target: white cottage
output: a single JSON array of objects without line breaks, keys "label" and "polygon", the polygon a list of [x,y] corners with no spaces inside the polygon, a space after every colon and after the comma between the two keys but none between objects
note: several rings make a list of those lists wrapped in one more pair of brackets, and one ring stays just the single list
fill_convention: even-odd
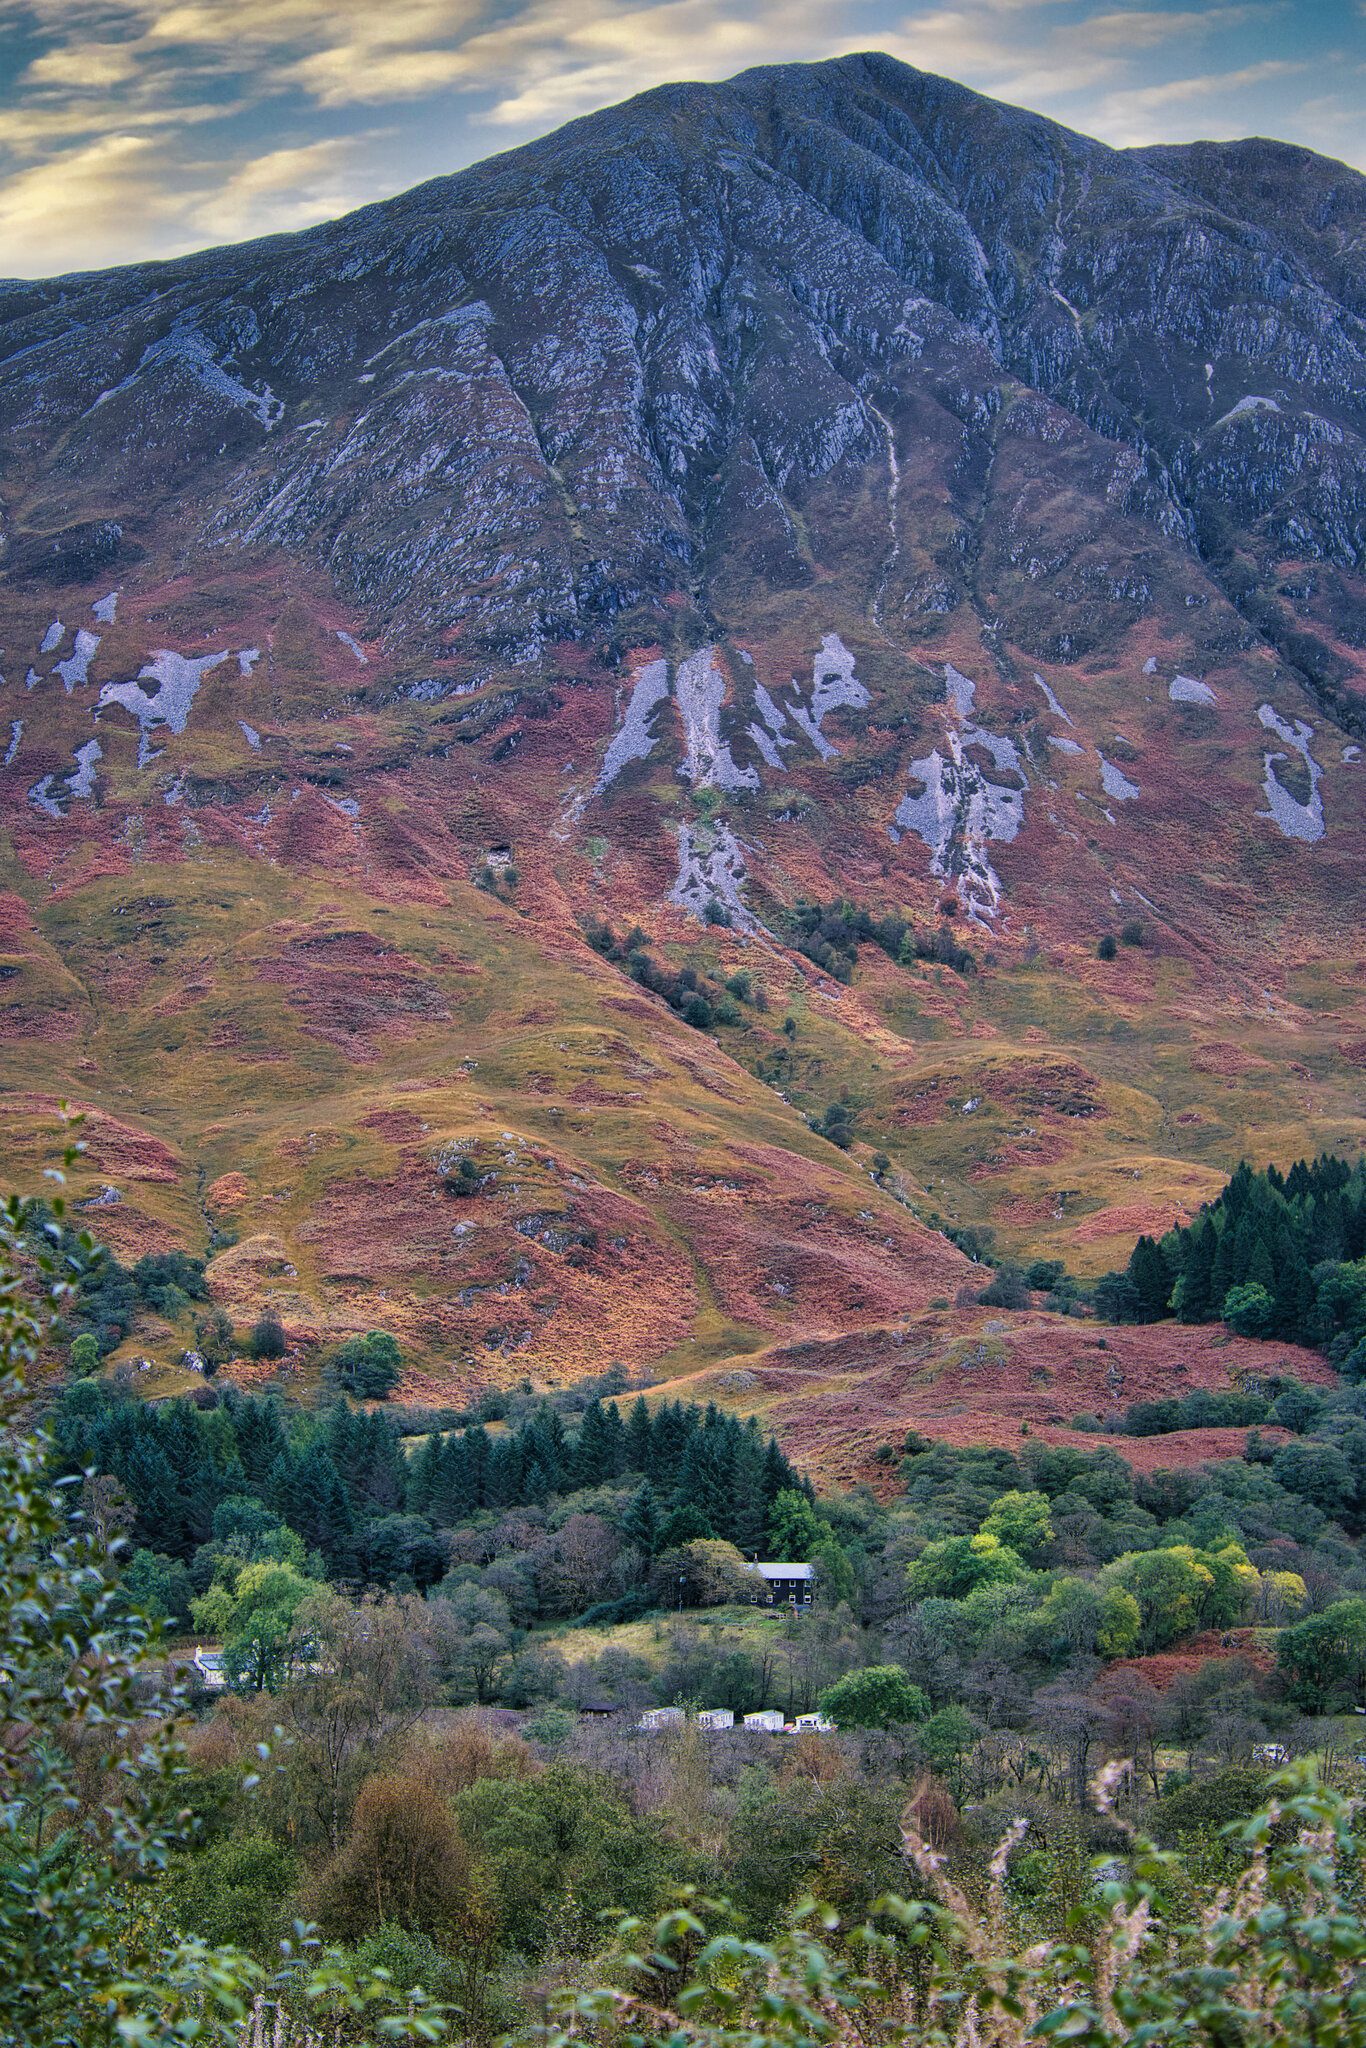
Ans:
[{"label": "white cottage", "polygon": [[192,1662],[199,1684],[207,1691],[218,1691],[226,1688],[227,1676],[224,1668],[222,1651],[196,1648]]}]

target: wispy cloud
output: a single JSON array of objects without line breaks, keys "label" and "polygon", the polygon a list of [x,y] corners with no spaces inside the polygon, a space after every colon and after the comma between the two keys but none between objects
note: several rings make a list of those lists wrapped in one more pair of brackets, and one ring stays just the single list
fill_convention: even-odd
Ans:
[{"label": "wispy cloud", "polygon": [[58,46],[42,54],[29,65],[24,78],[29,85],[85,88],[89,87],[104,88],[122,83],[138,75],[139,53],[135,43],[122,42]]},{"label": "wispy cloud", "polygon": [[[674,78],[721,78],[748,65],[819,58],[873,46],[1122,143],[1259,129],[1366,155],[1352,65],[1366,60],[1366,0],[1047,0],[0,0],[0,80],[0,221],[0,270],[22,271],[174,252],[205,241],[303,224],[542,131],[568,118]],[[1325,16],[1343,27],[1326,103],[1322,61]],[[373,109],[404,110],[380,131]]]},{"label": "wispy cloud", "polygon": [[194,220],[206,241],[218,242],[299,228],[336,215],[361,202],[365,195],[356,188],[351,169],[355,154],[351,139],[333,138],[305,146],[279,149],[255,158],[237,168],[220,187],[195,205]]},{"label": "wispy cloud", "polygon": [[149,137],[114,133],[12,175],[0,185],[0,240],[8,263],[18,272],[37,275],[52,267],[54,252],[78,251],[90,266],[134,258],[143,251],[161,223],[181,212],[178,196],[162,187],[158,171],[156,146]]},{"label": "wispy cloud", "polygon": [[683,77],[722,78],[752,65],[823,57],[866,45],[866,38],[832,34],[832,15],[856,10],[835,10],[817,0],[754,0],[739,8],[727,0],[667,0],[661,5],[561,7],[548,0],[472,39],[467,50],[473,67],[495,87],[486,119],[503,128],[545,127],[660,83]]},{"label": "wispy cloud", "polygon": [[1170,109],[1198,104],[1206,110],[1219,110],[1219,129],[1237,128],[1236,110],[1242,95],[1252,88],[1303,74],[1309,67],[1303,62],[1284,59],[1270,59],[1229,71],[1172,79],[1107,95],[1101,106],[1102,119],[1112,139],[1124,147],[1160,141],[1167,131],[1164,117]]}]

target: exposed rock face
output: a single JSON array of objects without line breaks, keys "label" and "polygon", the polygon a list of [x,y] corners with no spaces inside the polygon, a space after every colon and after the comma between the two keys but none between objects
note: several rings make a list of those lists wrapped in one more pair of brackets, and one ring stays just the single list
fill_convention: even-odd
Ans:
[{"label": "exposed rock face", "polygon": [[947,732],[947,747],[909,764],[914,786],[898,806],[891,829],[894,839],[902,832],[914,832],[930,850],[931,874],[955,881],[961,906],[974,924],[985,927],[998,913],[1003,887],[986,851],[991,842],[1013,842],[1024,823],[1024,788],[1028,785],[1017,746],[1009,738],[984,730],[973,718],[976,684],[951,663],[946,664],[946,696],[956,719]]},{"label": "exposed rock face", "polygon": [[[172,264],[0,288],[0,803],[0,1171],[26,1186],[49,1157],[58,1101],[87,1104],[101,1138],[76,1195],[120,1189],[100,1228],[129,1256],[241,1226],[215,1282],[243,1315],[266,1302],[320,1334],[392,1325],[431,1377],[413,1393],[658,1362],[692,1334],[854,1332],[933,1310],[975,1277],[935,1220],[994,1228],[1002,1249],[1101,1270],[1209,1195],[1236,1160],[1361,1141],[1360,879],[1366,857],[1366,179],[1300,151],[1262,143],[1120,153],[876,56],[661,91],[325,228]],[[432,1161],[475,1154],[480,1194],[456,1206]],[[828,1138],[836,1102],[854,1119],[848,1152]]]},{"label": "exposed rock face", "polygon": [[[304,235],[106,276],[11,287],[0,304],[7,473],[20,563],[103,549],[113,559],[175,512],[203,545],[283,548],[326,568],[346,597],[390,639],[530,658],[550,642],[599,637],[621,619],[653,618],[681,590],[720,617],[737,578],[798,591],[823,575],[892,630],[953,612],[991,572],[999,616],[1020,644],[1063,659],[1148,610],[1174,550],[1198,547],[1226,584],[1286,557],[1355,576],[1366,540],[1366,181],[1307,152],[1264,142],[1118,152],[875,55],[745,74],[727,85],[667,87],[522,149]],[[1037,480],[1065,472],[1090,506],[1060,530],[1040,532]],[[882,561],[872,562],[849,508],[863,491],[881,497]],[[941,512],[929,531],[914,516],[934,469]]]},{"label": "exposed rock face", "polygon": [[739,931],[751,933],[759,928],[740,895],[746,871],[742,850],[729,826],[721,825],[715,828],[682,826],[679,832],[679,870],[670,901],[702,921],[725,921]]},{"label": "exposed rock face", "polygon": [[686,751],[679,772],[697,789],[741,790],[758,788],[758,775],[754,769],[737,767],[728,744],[721,736],[720,720],[726,681],[714,663],[714,649],[706,646],[680,663],[675,678],[675,692],[683,724]]},{"label": "exposed rock face", "polygon": [[1309,749],[1314,736],[1312,726],[1303,720],[1285,721],[1269,703],[1259,706],[1259,717],[1263,726],[1300,757],[1308,780],[1307,796],[1300,800],[1287,788],[1277,772],[1278,764],[1289,762],[1289,753],[1269,750],[1264,756],[1264,789],[1268,802],[1267,815],[1274,819],[1285,837],[1312,843],[1322,838],[1325,830],[1323,803],[1318,790],[1323,771]]}]

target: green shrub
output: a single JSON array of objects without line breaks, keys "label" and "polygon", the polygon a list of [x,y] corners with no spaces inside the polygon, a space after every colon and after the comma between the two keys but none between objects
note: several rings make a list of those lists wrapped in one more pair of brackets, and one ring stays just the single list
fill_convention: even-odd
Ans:
[{"label": "green shrub", "polygon": [[1017,1265],[1003,1264],[977,1298],[981,1304],[1016,1311],[1027,1309],[1031,1306],[1030,1288],[1025,1275]]},{"label": "green shrub", "polygon": [[853,1113],[847,1105],[841,1102],[831,1103],[821,1114],[811,1120],[811,1128],[830,1142],[843,1150],[848,1150],[853,1142]]},{"label": "green shrub", "polygon": [[272,1951],[289,1926],[286,1903],[295,1883],[297,1866],[291,1853],[263,1831],[258,1830],[218,1840],[183,1862],[175,1872],[169,1893],[176,1918],[185,1931],[216,1945],[231,1945],[263,1958]]},{"label": "green shrub", "polygon": [[900,1664],[885,1664],[850,1672],[820,1694],[819,1710],[842,1729],[883,1729],[928,1720],[931,1705],[922,1688],[912,1682]]},{"label": "green shrub", "polygon": [[254,1359],[267,1361],[277,1360],[285,1355],[287,1344],[286,1334],[278,1317],[269,1311],[261,1316],[253,1326],[248,1346]]},{"label": "green shrub", "polygon": [[1256,1282],[1245,1282],[1230,1288],[1223,1301],[1223,1320],[1238,1334],[1251,1337],[1267,1335],[1273,1328],[1276,1318],[1276,1304],[1268,1288]]},{"label": "green shrub", "polygon": [[1171,1842],[1188,1835],[1206,1841],[1231,1823],[1246,1820],[1266,1797],[1266,1771],[1245,1765],[1227,1767],[1204,1779],[1196,1780],[1165,1792],[1158,1803],[1155,1826],[1160,1839]]},{"label": "green shrub", "polygon": [[[95,1526],[73,1519],[49,1477],[50,1444],[34,1430],[25,1386],[94,1246],[73,1232],[47,1238],[35,1206],[13,1196],[0,1207],[0,1637],[5,1645],[0,1713],[12,1737],[0,1745],[0,2041],[8,2048],[178,2048],[237,2048],[244,2038],[244,2016],[259,1994],[263,2024],[305,2011],[328,2038],[339,2038],[348,2015],[367,2011],[371,2031],[396,2039],[438,2038],[440,2022],[393,1999],[385,1984],[364,1982],[340,1957],[305,1946],[278,1976],[237,1951],[183,1938],[163,1909],[167,1864],[189,1847],[185,1792],[187,1758],[177,1735],[178,1700],[163,1694],[149,1656],[149,1628],[129,1607],[109,1551]],[[44,1206],[61,1224],[65,1203]]]},{"label": "green shrub", "polygon": [[72,1373],[81,1378],[98,1370],[100,1362],[100,1351],[96,1338],[90,1332],[83,1332],[73,1340],[69,1354],[69,1362]]},{"label": "green shrub", "polygon": [[544,2048],[581,2048],[584,2042],[626,2038],[643,2048],[851,2048],[1016,2048],[1052,2040],[1082,2048],[1128,2048],[1135,2042],[1183,2044],[1183,2048],[1359,2048],[1366,2037],[1366,1934],[1359,1891],[1363,1849],[1355,1804],[1300,1777],[1290,1781],[1278,1815],[1257,1813],[1230,1832],[1230,1855],[1244,1868],[1218,1912],[1192,1913],[1183,1862],[1131,1834],[1119,1877],[1092,1871],[1068,1914],[1066,1936],[1013,1953],[1011,1897],[1057,1886],[1059,1872],[1020,1819],[1006,1833],[979,1890],[961,1891],[916,1825],[912,1805],[903,1817],[905,1857],[919,1897],[884,1896],[870,1924],[841,1925],[834,1914],[805,1916],[771,1941],[743,1941],[724,1910],[686,1904],[651,1927],[624,1923],[617,1932],[618,1963],[589,1988],[560,1995],[558,2028],[537,2035]]},{"label": "green shrub", "polygon": [[397,1383],[402,1370],[402,1356],[397,1342],[391,1334],[378,1330],[343,1341],[333,1353],[332,1365],[337,1380],[347,1391],[363,1399],[384,1400]]}]

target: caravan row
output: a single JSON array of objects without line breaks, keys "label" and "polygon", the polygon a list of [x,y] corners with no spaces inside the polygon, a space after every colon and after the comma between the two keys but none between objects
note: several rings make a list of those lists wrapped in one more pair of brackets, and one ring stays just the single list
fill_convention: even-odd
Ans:
[{"label": "caravan row", "polygon": [[[818,1712],[800,1714],[791,1722],[786,1721],[780,1709],[766,1709],[744,1715],[742,1725],[745,1730],[770,1733],[833,1732],[834,1724]],[[644,1710],[637,1724],[638,1732],[654,1733],[684,1726],[687,1717],[682,1707],[660,1707]],[[733,1729],[737,1725],[735,1713],[727,1708],[700,1709],[696,1716],[696,1724],[702,1731],[715,1732]]]}]

